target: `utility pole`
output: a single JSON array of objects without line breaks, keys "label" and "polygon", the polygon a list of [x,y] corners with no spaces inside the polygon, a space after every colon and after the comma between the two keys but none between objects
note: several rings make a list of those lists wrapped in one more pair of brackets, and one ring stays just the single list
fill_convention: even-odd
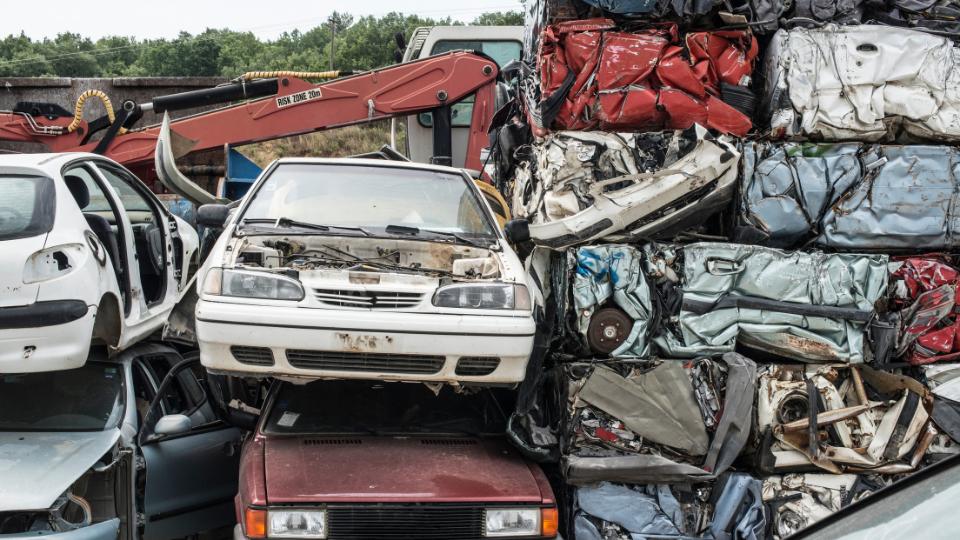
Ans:
[{"label": "utility pole", "polygon": [[333,13],[328,19],[331,29],[330,61],[330,69],[331,71],[335,70],[334,60],[335,56],[335,44],[337,28],[337,20],[336,13]]}]

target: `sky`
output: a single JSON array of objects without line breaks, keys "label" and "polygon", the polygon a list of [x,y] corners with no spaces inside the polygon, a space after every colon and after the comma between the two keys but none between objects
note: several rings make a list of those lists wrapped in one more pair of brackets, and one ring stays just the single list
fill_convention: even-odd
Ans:
[{"label": "sky", "polygon": [[286,31],[296,29],[305,30],[321,25],[332,11],[347,12],[355,16],[380,15],[393,11],[435,18],[451,17],[466,22],[487,11],[521,10],[520,0],[469,0],[463,3],[452,0],[308,0],[271,2],[260,0],[153,0],[99,0],[89,3],[61,0],[35,0],[43,7],[27,7],[31,2],[15,2],[7,6],[7,14],[0,19],[0,36],[24,33],[32,39],[51,38],[62,32],[73,32],[95,39],[109,35],[121,35],[142,38],[175,37],[181,30],[196,34],[209,27],[252,32],[262,39],[272,39]]}]

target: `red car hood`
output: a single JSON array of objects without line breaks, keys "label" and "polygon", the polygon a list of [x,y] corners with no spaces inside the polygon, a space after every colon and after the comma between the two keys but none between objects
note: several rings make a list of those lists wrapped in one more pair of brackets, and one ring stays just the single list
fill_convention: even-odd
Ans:
[{"label": "red car hood", "polygon": [[484,439],[429,437],[305,437],[267,437],[264,457],[268,503],[376,502],[540,502],[542,498],[536,479],[523,458],[504,441]]}]

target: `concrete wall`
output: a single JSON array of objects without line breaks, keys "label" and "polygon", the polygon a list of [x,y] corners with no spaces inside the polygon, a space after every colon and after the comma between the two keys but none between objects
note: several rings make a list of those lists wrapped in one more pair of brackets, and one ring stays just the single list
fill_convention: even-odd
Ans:
[{"label": "concrete wall", "polygon": [[[55,103],[72,113],[78,96],[88,89],[100,89],[110,97],[115,110],[119,109],[124,100],[132,100],[138,103],[150,102],[153,97],[215,86],[228,80],[218,77],[167,77],[103,78],[11,77],[0,79],[0,110],[11,110],[19,102],[29,101]],[[222,151],[212,151],[183,159],[179,164],[186,169],[194,165],[223,166]],[[0,152],[43,152],[46,148],[37,144],[0,141]],[[90,121],[105,115],[106,111],[98,99],[86,101],[84,118]],[[162,116],[148,111],[137,125],[146,126],[160,123]],[[215,107],[211,106],[171,112],[171,116],[175,118],[184,116]],[[196,177],[201,184],[213,185],[214,178]],[[157,191],[161,191],[160,187],[153,185],[152,178],[146,177],[146,181]]]}]

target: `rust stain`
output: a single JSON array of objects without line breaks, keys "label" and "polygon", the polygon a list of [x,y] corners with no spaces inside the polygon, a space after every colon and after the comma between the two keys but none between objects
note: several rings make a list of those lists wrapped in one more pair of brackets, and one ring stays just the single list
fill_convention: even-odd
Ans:
[{"label": "rust stain", "polygon": [[[377,336],[363,335],[355,335],[339,332],[334,335],[341,343],[342,349],[349,352],[370,352],[378,350],[379,345]],[[392,338],[387,337],[388,342],[392,342]]]},{"label": "rust stain", "polygon": [[819,359],[831,359],[840,360],[837,354],[828,344],[793,335],[784,335],[784,343],[793,350],[798,350],[809,355],[810,358]]}]

